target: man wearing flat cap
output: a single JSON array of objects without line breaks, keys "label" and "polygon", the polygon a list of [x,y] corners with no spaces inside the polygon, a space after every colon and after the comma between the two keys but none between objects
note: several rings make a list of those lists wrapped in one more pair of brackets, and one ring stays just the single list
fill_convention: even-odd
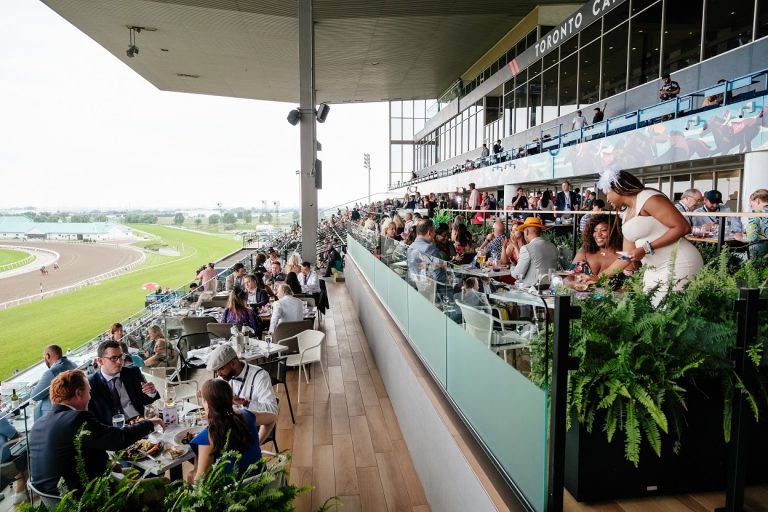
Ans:
[{"label": "man wearing flat cap", "polygon": [[268,372],[256,365],[248,364],[238,358],[234,349],[227,343],[216,348],[211,354],[208,360],[207,369],[216,373],[218,377],[228,382],[233,389],[234,403],[243,406],[255,414],[259,428],[259,439],[260,445],[273,429],[277,420],[278,408],[277,401]]},{"label": "man wearing flat cap", "polygon": [[545,275],[549,269],[556,269],[558,262],[558,249],[553,243],[540,237],[541,233],[546,228],[539,217],[529,217],[516,229],[523,233],[526,243],[519,248],[519,257],[517,265],[511,271],[511,275],[520,283],[525,286],[533,286],[541,276]]},{"label": "man wearing flat cap", "polygon": [[[730,208],[724,205],[721,192],[717,190],[710,190],[705,193],[703,199],[703,205],[695,210],[695,212],[711,213],[720,212],[731,212]],[[719,227],[719,217],[713,216],[697,216],[692,218],[693,226],[701,226],[710,231],[716,231]],[[741,222],[738,217],[726,217],[726,238],[730,234],[741,233],[743,230]]]}]

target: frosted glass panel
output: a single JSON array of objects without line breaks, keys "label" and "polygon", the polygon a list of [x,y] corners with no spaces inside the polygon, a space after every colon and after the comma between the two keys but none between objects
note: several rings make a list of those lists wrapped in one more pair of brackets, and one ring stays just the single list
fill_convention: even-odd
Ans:
[{"label": "frosted glass panel", "polygon": [[434,302],[429,301],[421,292],[409,286],[408,291],[409,328],[408,335],[424,361],[430,368],[443,387],[446,385],[446,324],[447,320],[443,313],[435,307]]}]

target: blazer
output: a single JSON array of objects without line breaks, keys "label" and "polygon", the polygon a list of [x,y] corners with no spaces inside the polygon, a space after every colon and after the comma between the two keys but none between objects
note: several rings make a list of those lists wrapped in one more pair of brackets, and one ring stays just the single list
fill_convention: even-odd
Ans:
[{"label": "blazer", "polygon": [[237,276],[233,273],[226,278],[225,283],[225,291],[231,291],[237,286],[244,288],[244,276]]},{"label": "blazer", "polygon": [[278,324],[283,321],[300,321],[304,319],[304,302],[290,295],[286,295],[273,304],[273,309],[269,328],[269,332],[274,332]]},{"label": "blazer", "polygon": [[551,269],[557,269],[559,255],[557,247],[552,243],[540,237],[536,237],[521,248],[518,262],[515,267],[511,270],[511,275],[524,286],[530,286],[536,284],[538,279],[543,276]]},{"label": "blazer", "polygon": [[[91,399],[89,403],[89,409],[101,423],[112,425],[112,418],[117,412],[114,408],[108,386],[101,372],[97,371],[88,378],[91,388]],[[145,380],[139,368],[133,367],[123,367],[120,376],[123,386],[132,404],[139,414],[143,414],[144,406],[151,404],[160,397],[157,391],[154,396],[148,396],[141,391],[141,385]]]},{"label": "blazer", "polygon": [[[555,200],[555,206],[556,210],[566,210],[566,201],[565,192],[561,191],[557,193]],[[571,208],[569,210],[574,210],[578,209],[577,198],[577,194],[573,191],[569,191]]]},{"label": "blazer", "polygon": [[75,439],[82,425],[90,434],[83,436],[82,449],[86,475],[90,479],[104,474],[108,464],[107,450],[121,450],[152,432],[154,427],[153,423],[147,420],[120,429],[101,423],[90,411],[78,411],[60,403],[52,406],[51,412],[35,422],[29,434],[30,472],[33,485],[43,492],[58,495],[57,483],[62,476],[69,490],[83,489],[84,485],[77,474]]},{"label": "blazer", "polygon": [[49,369],[45,371],[38,382],[32,390],[30,394],[32,399],[38,401],[38,405],[35,407],[33,415],[35,421],[51,410],[51,404],[49,396],[49,388],[52,381],[57,375],[65,371],[77,368],[77,366],[65,356],[53,363]]}]

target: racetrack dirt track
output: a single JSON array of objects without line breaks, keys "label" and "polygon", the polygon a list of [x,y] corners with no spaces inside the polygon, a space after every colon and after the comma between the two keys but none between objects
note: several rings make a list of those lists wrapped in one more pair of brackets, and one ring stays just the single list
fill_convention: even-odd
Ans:
[{"label": "racetrack dirt track", "polygon": [[128,265],[141,257],[141,253],[135,250],[113,245],[61,243],[53,242],[39,242],[29,241],[23,242],[3,241],[3,245],[19,245],[52,250],[61,254],[58,262],[59,270],[54,270],[52,265],[47,266],[48,274],[44,275],[38,270],[6,278],[0,279],[0,303],[40,293],[41,283],[44,291],[48,291],[65,287],[78,283],[84,280]]}]

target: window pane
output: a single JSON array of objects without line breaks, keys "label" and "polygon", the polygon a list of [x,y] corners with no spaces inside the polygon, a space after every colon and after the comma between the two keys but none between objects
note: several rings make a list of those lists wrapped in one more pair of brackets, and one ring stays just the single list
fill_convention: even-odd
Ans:
[{"label": "window pane", "polygon": [[603,37],[603,50],[602,83],[601,98],[606,98],[624,91],[626,87],[627,44],[628,30],[628,21],[616,28]]},{"label": "window pane", "polygon": [[693,188],[696,188],[703,193],[713,189],[713,180],[714,176],[712,172],[701,173],[693,174]]},{"label": "window pane", "polygon": [[403,161],[403,173],[410,174],[414,170],[413,165],[413,154],[414,146],[410,144],[402,145]]},{"label": "window pane", "polygon": [[573,112],[577,109],[577,60],[578,54],[574,54],[563,60],[560,65],[560,88],[559,95],[560,115],[564,115]]},{"label": "window pane", "polygon": [[403,104],[403,113],[402,117],[413,117],[413,100],[407,100],[402,102]]},{"label": "window pane", "polygon": [[660,1],[658,0],[632,0],[632,15],[636,14],[652,4]]},{"label": "window pane", "polygon": [[600,45],[598,40],[582,48],[579,53],[580,58],[579,81],[579,105],[585,105],[598,101],[598,93],[600,66],[599,58],[600,54]]},{"label": "window pane", "polygon": [[401,145],[397,144],[392,144],[391,148],[390,167],[392,172],[402,172],[402,150]]},{"label": "window pane", "polygon": [[648,9],[630,20],[630,47],[629,88],[657,79],[660,75],[659,70],[659,55],[661,16],[661,2]]},{"label": "window pane", "polygon": [[390,102],[391,108],[391,116],[394,117],[401,117],[402,109],[402,102],[400,101],[392,101]]},{"label": "window pane", "polygon": [[418,118],[414,118],[414,133],[417,133],[423,129],[425,124],[425,119],[422,117]]},{"label": "window pane", "polygon": [[599,37],[601,33],[601,20],[599,19],[581,31],[580,36],[580,46],[584,47]]},{"label": "window pane", "polygon": [[543,89],[542,93],[543,103],[543,113],[541,122],[545,122],[554,119],[558,116],[558,89],[558,66],[553,66],[553,67],[545,71],[543,77]]},{"label": "window pane", "polygon": [[544,58],[544,63],[543,65],[545,69],[557,64],[560,58],[559,47],[548,54]]},{"label": "window pane", "polygon": [[673,72],[697,63],[700,56],[700,37],[702,13],[703,8],[701,0],[690,0],[684,4],[671,1],[665,3],[665,16],[666,24],[664,28],[664,50],[662,58],[662,72]]},{"label": "window pane", "polygon": [[414,136],[413,123],[413,119],[407,118],[403,120],[403,129],[402,140],[413,140]]},{"label": "window pane", "polygon": [[529,81],[529,109],[530,119],[529,126],[533,127],[542,122],[541,105],[541,96],[542,90],[541,79],[541,75],[540,75]]},{"label": "window pane", "polygon": [[731,0],[727,1],[720,0],[708,2],[705,35],[705,47],[704,58],[709,58],[751,42],[754,5],[754,0]]},{"label": "window pane", "polygon": [[399,118],[392,118],[391,121],[391,140],[402,140],[402,120]]},{"label": "window pane", "polygon": [[731,171],[722,171],[717,173],[717,178],[716,189],[721,192],[725,205],[729,207],[733,212],[741,211],[741,207],[739,195],[741,176],[741,171],[737,170]]},{"label": "window pane", "polygon": [[626,1],[615,8],[603,17],[604,32],[606,32],[628,20],[629,14],[629,1]]},{"label": "window pane", "polygon": [[419,118],[425,118],[426,100],[414,100],[414,117]]},{"label": "window pane", "polygon": [[515,133],[527,130],[527,91],[528,87],[527,83],[525,83],[515,90]]},{"label": "window pane", "polygon": [[[690,188],[691,181],[691,177],[688,173],[683,175],[678,175],[673,177],[672,200],[677,202],[681,197],[683,192]],[[702,191],[703,194],[706,191]]]},{"label": "window pane", "polygon": [[[509,94],[504,97],[504,120],[503,135],[511,135],[514,131],[514,92],[511,94]],[[478,147],[482,142],[483,141],[478,141]]]},{"label": "window pane", "polygon": [[758,9],[757,22],[757,33],[756,38],[761,38],[768,35],[768,0],[757,0]]}]

